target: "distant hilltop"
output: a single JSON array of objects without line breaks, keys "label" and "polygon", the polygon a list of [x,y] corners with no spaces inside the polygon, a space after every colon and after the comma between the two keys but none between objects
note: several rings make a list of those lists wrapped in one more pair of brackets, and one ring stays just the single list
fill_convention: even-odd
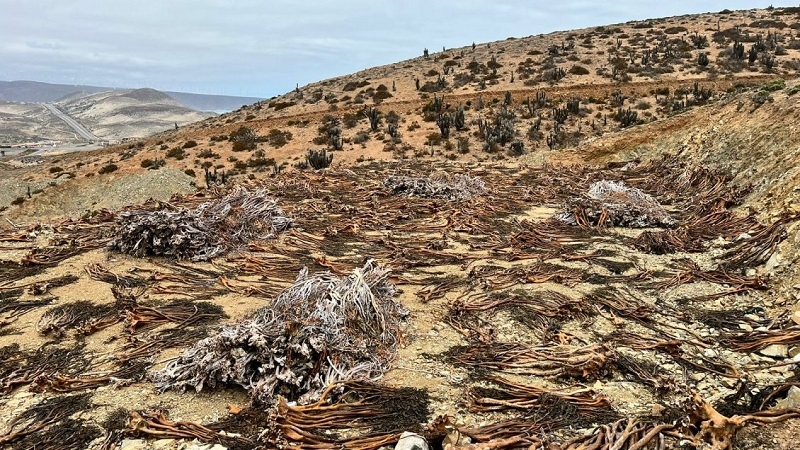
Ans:
[{"label": "distant hilltop", "polygon": [[[37,103],[61,101],[71,97],[118,90],[126,91],[130,89],[116,89],[107,87],[80,85],[53,84],[34,81],[20,80],[16,81],[0,81],[0,100],[14,102],[33,102]],[[201,111],[211,111],[219,113],[232,111],[240,108],[245,105],[249,105],[263,100],[262,98],[199,94],[167,91],[161,91],[182,105],[190,109]]]}]

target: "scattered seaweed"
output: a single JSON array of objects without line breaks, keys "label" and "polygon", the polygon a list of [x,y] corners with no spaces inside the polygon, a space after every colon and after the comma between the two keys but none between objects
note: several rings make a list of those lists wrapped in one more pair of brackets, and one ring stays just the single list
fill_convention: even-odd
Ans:
[{"label": "scattered seaweed", "polygon": [[486,194],[487,190],[484,181],[476,176],[439,172],[426,177],[392,176],[385,180],[384,185],[396,195],[402,195],[453,200],[466,200]]}]

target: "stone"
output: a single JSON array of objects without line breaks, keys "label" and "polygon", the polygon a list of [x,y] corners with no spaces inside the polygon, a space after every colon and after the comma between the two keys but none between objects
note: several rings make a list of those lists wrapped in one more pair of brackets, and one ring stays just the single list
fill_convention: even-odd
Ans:
[{"label": "stone", "polygon": [[705,377],[705,373],[699,372],[692,374],[692,379],[696,381],[700,381],[704,379]]},{"label": "stone", "polygon": [[144,450],[147,448],[147,444],[145,440],[139,439],[124,439],[120,444],[119,450]]},{"label": "stone", "polygon": [[177,449],[182,450],[227,450],[227,448],[219,444],[204,443],[196,440],[192,440],[194,441],[184,443]]},{"label": "stone", "polygon": [[151,442],[151,450],[164,450],[175,449],[177,441],[174,439],[159,439]]},{"label": "stone", "polygon": [[651,415],[656,417],[659,416],[664,412],[666,408],[663,406],[659,404],[653,404],[651,410]]},{"label": "stone", "polygon": [[797,310],[793,312],[791,316],[792,321],[799,325],[800,325],[800,310]]},{"label": "stone", "polygon": [[398,441],[395,447],[395,450],[430,450],[429,446],[426,440],[421,436],[415,433],[409,432],[403,432]]},{"label": "stone", "polygon": [[453,448],[471,444],[472,443],[471,438],[463,434],[457,430],[453,430],[445,437],[442,443],[443,448],[446,449],[450,446],[450,448]]},{"label": "stone", "polygon": [[782,264],[784,260],[782,256],[778,253],[774,253],[768,260],[765,265],[765,270],[771,271],[778,267]]},{"label": "stone", "polygon": [[778,401],[776,407],[779,409],[789,409],[800,408],[800,389],[796,386],[792,386],[789,390],[786,398]]},{"label": "stone", "polygon": [[788,354],[788,346],[783,344],[773,344],[766,347],[759,352],[762,355],[775,358],[786,358]]}]

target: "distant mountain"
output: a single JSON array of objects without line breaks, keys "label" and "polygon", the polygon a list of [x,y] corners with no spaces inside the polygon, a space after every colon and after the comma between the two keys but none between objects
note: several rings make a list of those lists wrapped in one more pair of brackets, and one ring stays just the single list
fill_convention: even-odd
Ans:
[{"label": "distant mountain", "polygon": [[258,102],[264,100],[260,98],[198,94],[177,92],[166,91],[164,92],[185,106],[195,110],[206,111],[211,111],[219,113],[234,111],[246,105],[250,105]]},{"label": "distant mountain", "polygon": [[214,112],[204,112],[188,108],[166,93],[148,88],[131,90],[112,90],[60,101],[56,105],[96,135],[104,139],[114,140],[129,137],[144,137],[155,133],[172,129],[176,124],[182,126],[215,116]]},{"label": "distant mountain", "polygon": [[72,85],[52,84],[33,81],[0,81],[0,100],[12,102],[28,102],[32,103],[49,102],[54,102],[78,92],[83,92],[90,94],[112,90],[108,88],[94,86]]},{"label": "distant mountain", "polygon": [[[53,102],[69,100],[92,94],[111,91],[116,89],[106,87],[78,85],[54,84],[21,80],[19,81],[0,81],[0,100],[14,102]],[[199,94],[163,91],[168,95],[187,108],[203,111],[225,112],[235,110],[245,105],[249,105],[263,100],[262,98]]]}]

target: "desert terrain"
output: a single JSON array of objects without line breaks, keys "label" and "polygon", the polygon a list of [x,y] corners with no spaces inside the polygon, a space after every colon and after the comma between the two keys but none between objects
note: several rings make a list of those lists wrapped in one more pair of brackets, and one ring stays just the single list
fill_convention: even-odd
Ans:
[{"label": "desert terrain", "polygon": [[[0,161],[0,448],[182,449],[363,449],[428,447],[438,449],[794,449],[800,446],[800,191],[800,79],[800,8],[773,8],[654,19],[421,52],[419,57],[304,86],[284,95],[104,150],[27,158],[7,155]],[[65,101],[63,108],[98,133],[108,132],[95,106],[105,100],[119,106],[158,93],[134,91],[126,97]]]}]

